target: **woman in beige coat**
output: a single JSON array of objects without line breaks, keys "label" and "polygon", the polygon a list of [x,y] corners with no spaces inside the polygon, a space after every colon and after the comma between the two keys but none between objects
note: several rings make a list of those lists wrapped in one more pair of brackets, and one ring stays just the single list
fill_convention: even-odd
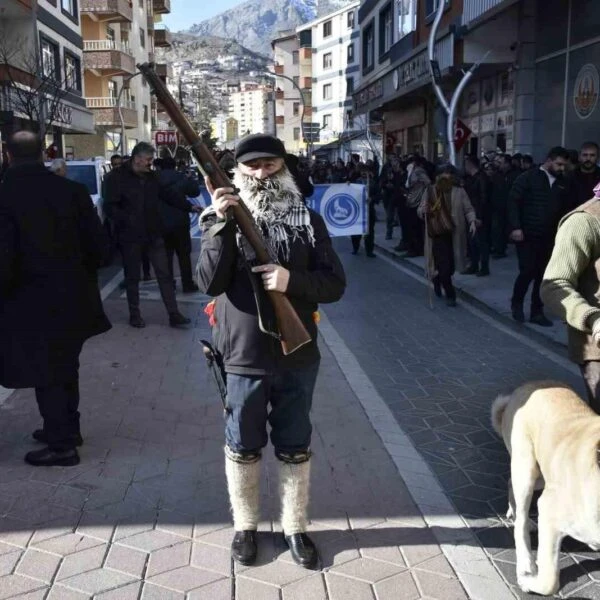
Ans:
[{"label": "woman in beige coat", "polygon": [[[475,211],[464,189],[458,185],[456,169],[451,164],[441,168],[437,178],[419,209],[419,214],[426,222],[425,254],[427,261],[427,275],[433,283],[436,296],[441,297],[443,288],[446,295],[448,306],[456,306],[456,296],[452,281],[452,276],[456,270],[464,270],[467,258],[467,235],[475,233],[477,226]],[[445,219],[440,219],[440,210],[445,212],[448,222],[446,228],[433,227]],[[467,222],[470,227],[467,233]]]}]

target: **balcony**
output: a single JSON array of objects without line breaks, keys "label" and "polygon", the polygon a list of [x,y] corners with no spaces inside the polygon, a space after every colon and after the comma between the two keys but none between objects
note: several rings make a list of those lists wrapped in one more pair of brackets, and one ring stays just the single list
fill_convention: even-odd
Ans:
[{"label": "balcony", "polygon": [[276,100],[284,100],[284,91],[282,90],[277,90],[275,96],[276,94]]},{"label": "balcony", "polygon": [[312,63],[312,57],[313,53],[312,48],[308,47],[304,47],[306,48],[300,48],[299,55],[299,59],[302,61],[311,61]]},{"label": "balcony", "polygon": [[302,90],[307,89],[312,89],[312,78],[310,77],[300,77],[299,80],[299,86]]},{"label": "balcony", "polygon": [[152,0],[153,8],[153,12],[159,14],[167,14],[171,12],[171,4],[170,0]]},{"label": "balcony", "polygon": [[467,25],[479,18],[487,12],[504,2],[504,0],[464,0],[462,24]]},{"label": "balcony", "polygon": [[[121,128],[121,121],[117,104],[117,99],[113,97],[91,97],[86,99],[86,106],[93,112],[94,116],[95,125],[100,127],[115,128]],[[128,100],[121,99],[121,110],[123,117],[124,126],[130,129],[137,128],[139,124],[138,113],[135,103]]]},{"label": "balcony", "polygon": [[172,34],[168,29],[164,28],[160,28],[154,30],[154,39],[155,47],[168,48],[172,47]]},{"label": "balcony", "polygon": [[131,3],[127,0],[80,0],[80,6],[82,15],[86,15],[96,20],[104,22],[127,22],[131,23],[133,20],[133,11]]},{"label": "balcony", "polygon": [[276,116],[276,124],[279,125],[284,125],[285,123],[285,117],[283,116]]},{"label": "balcony", "polygon": [[173,69],[171,63],[157,63],[155,66],[156,73],[163,81],[168,80],[173,78]]},{"label": "balcony", "polygon": [[284,73],[284,66],[282,65],[275,65],[274,70],[275,75],[283,75]]},{"label": "balcony", "polygon": [[136,73],[135,59],[126,45],[118,43],[112,40],[86,40],[84,43],[84,67],[102,74],[112,76]]}]

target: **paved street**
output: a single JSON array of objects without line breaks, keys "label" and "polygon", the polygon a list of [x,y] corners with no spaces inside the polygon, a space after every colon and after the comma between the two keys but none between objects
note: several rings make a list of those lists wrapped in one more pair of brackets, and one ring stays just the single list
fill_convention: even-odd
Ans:
[{"label": "paved street", "polygon": [[[139,332],[128,327],[125,303],[118,288],[108,295],[105,306],[115,326],[111,332],[88,343],[82,355],[81,381],[84,446],[81,465],[71,468],[33,469],[22,462],[23,453],[35,446],[28,436],[40,423],[31,391],[16,392],[2,404],[0,470],[0,598],[67,600],[98,599],[379,600],[395,599],[496,600],[526,597],[515,590],[513,535],[501,518],[506,509],[507,454],[489,425],[489,406],[496,394],[529,379],[554,377],[580,386],[578,378],[558,354],[499,325],[465,305],[450,310],[441,303],[430,309],[424,283],[383,257],[350,256],[350,240],[336,241],[348,272],[349,288],[343,302],[325,307],[321,326],[323,363],[314,403],[314,453],[311,530],[321,553],[321,570],[310,573],[292,564],[279,535],[276,466],[269,448],[265,453],[259,565],[253,568],[233,568],[227,551],[232,535],[223,468],[222,412],[196,342],[209,334],[202,308],[204,296],[186,297],[181,310],[195,317],[194,327],[186,331],[170,330],[154,284],[144,286],[143,314],[150,326]],[[600,597],[600,559],[572,542],[562,559],[562,596],[582,600]],[[115,282],[113,271],[102,274],[103,283]]]}]

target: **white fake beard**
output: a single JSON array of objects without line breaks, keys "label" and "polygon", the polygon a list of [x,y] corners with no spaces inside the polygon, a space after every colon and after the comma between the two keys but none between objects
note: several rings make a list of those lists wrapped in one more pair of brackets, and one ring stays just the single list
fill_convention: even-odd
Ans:
[{"label": "white fake beard", "polygon": [[233,183],[240,191],[240,196],[254,217],[258,220],[268,222],[281,220],[293,205],[304,204],[294,179],[287,167],[283,166],[281,170],[269,177],[261,180],[244,174],[236,167],[233,171]]},{"label": "white fake beard", "polygon": [[281,255],[287,261],[289,257],[291,243],[297,240],[305,240],[314,247],[315,243],[314,232],[309,213],[293,177],[285,165],[281,170],[272,176],[262,180],[242,174],[238,168],[234,169],[233,183],[239,191],[239,195],[246,205],[265,236],[265,240],[269,246],[273,259]]}]

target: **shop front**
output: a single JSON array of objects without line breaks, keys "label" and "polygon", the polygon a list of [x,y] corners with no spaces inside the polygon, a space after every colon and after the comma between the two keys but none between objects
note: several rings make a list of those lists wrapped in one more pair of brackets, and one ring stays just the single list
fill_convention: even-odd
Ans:
[{"label": "shop front", "polygon": [[538,0],[536,22],[536,91],[534,143],[538,160],[551,146],[562,145],[568,148],[578,149],[586,141],[600,142],[600,40],[598,36],[600,25],[600,13],[597,0]]},{"label": "shop front", "polygon": [[[383,123],[384,148],[385,154],[395,154],[400,156],[412,153],[417,153],[435,159],[436,135],[433,120],[430,116],[433,112],[434,98],[431,81],[427,48],[421,47],[401,57],[390,66],[377,80],[366,85],[354,95],[354,110],[356,114],[366,113],[371,115],[371,121],[375,117]],[[438,62],[443,78],[448,79],[454,63],[454,34],[448,34],[438,40],[436,44],[435,57]]]}]

